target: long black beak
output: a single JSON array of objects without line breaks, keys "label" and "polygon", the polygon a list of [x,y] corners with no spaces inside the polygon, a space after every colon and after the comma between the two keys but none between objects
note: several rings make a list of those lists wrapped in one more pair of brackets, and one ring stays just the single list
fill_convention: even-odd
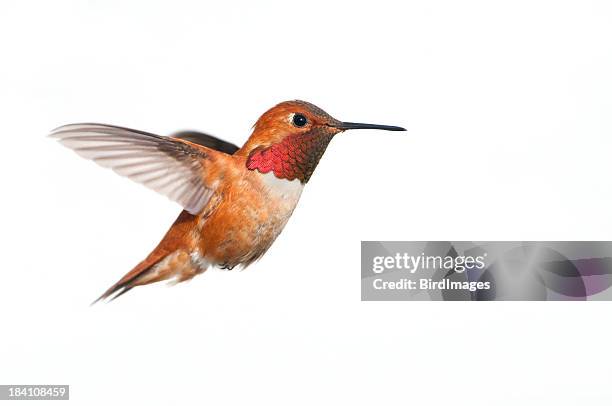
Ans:
[{"label": "long black beak", "polygon": [[350,122],[340,122],[338,125],[334,125],[334,127],[342,130],[363,129],[372,129],[392,131],[406,131],[406,129],[398,126],[383,125],[375,124],[358,123]]}]

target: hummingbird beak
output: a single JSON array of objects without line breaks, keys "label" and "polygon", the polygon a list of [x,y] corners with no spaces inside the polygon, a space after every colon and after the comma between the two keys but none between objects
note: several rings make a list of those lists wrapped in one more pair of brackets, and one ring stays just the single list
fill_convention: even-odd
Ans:
[{"label": "hummingbird beak", "polygon": [[346,122],[338,122],[340,123],[332,125],[332,126],[343,131],[345,130],[362,129],[370,129],[392,131],[406,131],[406,129],[402,127],[396,126],[385,125],[373,124],[362,123]]}]

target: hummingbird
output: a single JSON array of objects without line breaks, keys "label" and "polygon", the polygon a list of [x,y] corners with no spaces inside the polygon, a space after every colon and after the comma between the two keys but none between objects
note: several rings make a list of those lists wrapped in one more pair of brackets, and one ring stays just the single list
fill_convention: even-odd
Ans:
[{"label": "hummingbird", "polygon": [[90,123],[69,124],[57,128],[49,135],[79,155],[162,194],[182,206],[183,210],[159,243],[148,256],[103,293],[95,302],[106,299],[113,300],[136,287],[166,280],[175,283],[186,281],[214,266],[223,269],[246,267],[263,256],[283,229],[293,212],[304,188],[333,137],[347,130],[362,129],[406,131],[403,127],[339,121],[311,103],[295,100],[280,103],[266,111],[256,122],[249,138],[241,148],[231,143],[201,132],[187,131],[165,136],[113,125]]}]

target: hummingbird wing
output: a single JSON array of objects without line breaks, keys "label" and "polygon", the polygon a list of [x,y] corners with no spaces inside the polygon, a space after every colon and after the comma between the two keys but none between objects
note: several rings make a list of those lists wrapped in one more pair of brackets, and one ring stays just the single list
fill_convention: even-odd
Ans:
[{"label": "hummingbird wing", "polygon": [[217,152],[204,147],[196,146],[184,141],[127,128],[102,124],[85,123],[66,125],[53,130],[50,136],[59,140],[61,144],[73,150],[82,157],[92,160],[101,166],[109,168],[164,195],[183,206],[190,213],[196,215],[203,209],[213,192],[212,188],[205,184],[204,176],[206,167]]},{"label": "hummingbird wing", "polygon": [[212,135],[196,131],[189,131],[183,131],[175,133],[170,136],[173,138],[182,139],[209,148],[232,155],[240,148],[232,143],[220,139]]}]

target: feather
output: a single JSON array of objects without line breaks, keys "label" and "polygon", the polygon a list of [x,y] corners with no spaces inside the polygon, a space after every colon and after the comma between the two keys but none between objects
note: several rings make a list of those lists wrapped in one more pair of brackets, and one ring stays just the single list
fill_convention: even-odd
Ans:
[{"label": "feather", "polygon": [[50,135],[64,145],[83,157],[91,160],[104,167],[110,168],[119,174],[140,183],[180,204],[191,214],[198,214],[204,207],[212,195],[212,190],[204,183],[203,176],[211,158],[205,147],[197,147],[179,139],[166,137],[127,128],[101,124],[84,123],[66,125],[53,130]]}]

